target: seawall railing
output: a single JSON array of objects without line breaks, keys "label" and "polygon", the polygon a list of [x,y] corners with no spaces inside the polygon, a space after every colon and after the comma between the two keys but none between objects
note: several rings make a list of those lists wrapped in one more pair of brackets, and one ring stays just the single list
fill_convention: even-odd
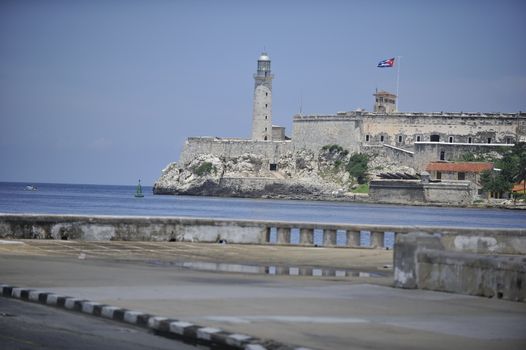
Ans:
[{"label": "seawall railing", "polygon": [[[186,241],[218,242],[222,240],[230,243],[291,245],[337,247],[360,247],[385,248],[385,234],[394,235],[393,242],[397,235],[413,232],[463,237],[478,236],[505,237],[525,237],[526,229],[467,228],[453,227],[381,225],[337,223],[305,222],[262,220],[242,220],[211,218],[171,217],[105,216],[79,215],[27,214],[0,214],[0,238],[37,239],[121,240]],[[526,247],[521,247],[520,254],[526,254]],[[362,239],[365,234],[369,239]]]}]

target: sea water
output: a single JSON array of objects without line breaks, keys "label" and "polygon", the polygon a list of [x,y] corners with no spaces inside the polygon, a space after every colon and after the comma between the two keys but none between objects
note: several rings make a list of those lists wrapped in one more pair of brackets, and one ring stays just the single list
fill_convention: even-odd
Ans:
[{"label": "sea water", "polygon": [[349,202],[313,201],[257,199],[189,196],[153,195],[151,187],[143,186],[145,198],[134,198],[135,186],[86,185],[72,184],[35,184],[37,191],[26,191],[26,183],[16,183],[0,182],[0,213],[33,213],[99,215],[166,216],[203,217],[234,219],[243,219],[354,224],[370,224],[499,228],[526,228],[526,212],[518,210],[458,208],[370,204]]}]

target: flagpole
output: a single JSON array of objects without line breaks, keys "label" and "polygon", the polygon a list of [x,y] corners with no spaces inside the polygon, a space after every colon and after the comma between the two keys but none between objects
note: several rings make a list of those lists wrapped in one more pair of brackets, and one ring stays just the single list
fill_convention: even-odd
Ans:
[{"label": "flagpole", "polygon": [[399,99],[399,79],[401,56],[397,56],[398,60],[397,66],[397,70],[396,87],[396,96],[397,94],[396,101],[396,110],[398,113]]}]

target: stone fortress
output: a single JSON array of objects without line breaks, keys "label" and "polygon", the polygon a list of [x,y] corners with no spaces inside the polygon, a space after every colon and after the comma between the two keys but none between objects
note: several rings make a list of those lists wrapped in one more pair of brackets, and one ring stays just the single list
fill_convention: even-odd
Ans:
[{"label": "stone fortress", "polygon": [[[302,198],[317,198],[325,198],[347,192],[352,181],[340,165],[352,153],[366,153],[376,160],[371,168],[371,174],[392,170],[421,173],[430,161],[456,161],[465,153],[486,153],[526,141],[526,113],[468,113],[432,112],[407,113],[396,111],[396,95],[383,91],[376,91],[373,112],[358,110],[327,115],[294,115],[292,137],[286,137],[284,128],[272,124],[272,80],[271,61],[267,53],[262,53],[258,60],[254,91],[251,139],[204,137],[189,137],[186,141],[178,163],[171,163],[154,186],[155,193]],[[344,152],[328,152],[328,145],[339,145]]]}]

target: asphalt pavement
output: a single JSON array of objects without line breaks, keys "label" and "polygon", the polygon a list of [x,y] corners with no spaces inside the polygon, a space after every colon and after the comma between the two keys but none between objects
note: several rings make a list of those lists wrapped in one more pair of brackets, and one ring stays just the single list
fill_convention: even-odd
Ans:
[{"label": "asphalt pavement", "polygon": [[88,316],[78,313],[69,312],[47,306],[22,301],[14,299],[0,298],[0,348],[4,350],[70,350],[74,349],[79,350],[142,350],[146,349],[161,350],[195,350],[197,347],[155,335],[142,328],[130,326],[105,319]]},{"label": "asphalt pavement", "polygon": [[[384,271],[392,259],[391,251],[333,248],[267,247],[232,245],[180,244],[128,242],[106,242],[89,246],[74,242],[48,243],[45,249],[30,242],[7,242],[0,251],[0,283],[46,291],[189,322],[194,324],[317,349],[478,349],[526,349],[526,303],[420,290],[403,290],[390,287],[393,272]],[[171,263],[179,260],[212,263],[227,262],[252,266],[271,263],[300,268],[318,263],[326,267],[364,271],[363,275],[325,275],[277,274],[196,270]],[[383,272],[388,274],[376,278],[372,272]]]}]

